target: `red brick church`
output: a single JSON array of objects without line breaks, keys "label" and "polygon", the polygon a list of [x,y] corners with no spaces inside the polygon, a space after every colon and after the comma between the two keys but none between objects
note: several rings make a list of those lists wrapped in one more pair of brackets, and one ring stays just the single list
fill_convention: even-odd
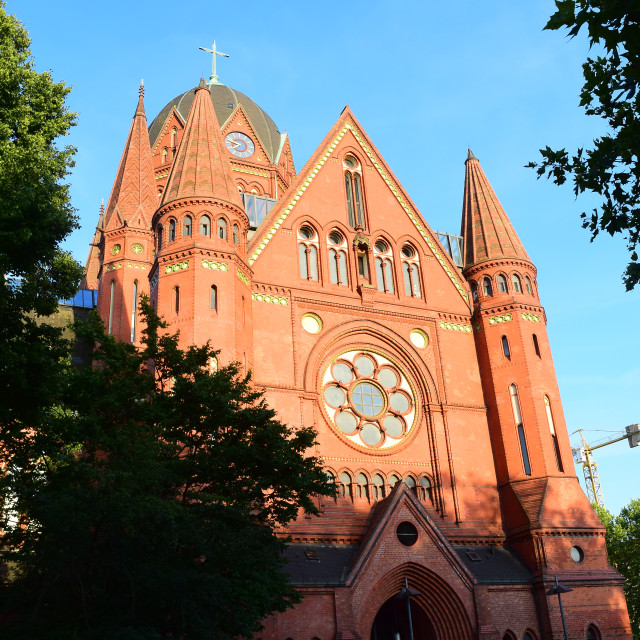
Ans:
[{"label": "red brick church", "polygon": [[146,293],[186,344],[212,342],[224,363],[238,360],[253,376],[282,420],[292,425],[313,425],[318,432],[317,451],[338,491],[336,499],[322,499],[322,517],[302,517],[290,525],[287,573],[305,597],[299,606],[265,621],[264,640],[409,640],[538,640],[564,637],[557,595],[547,595],[556,580],[573,590],[561,596],[570,639],[631,638],[621,576],[608,565],[603,529],[576,478],[537,282],[536,269],[472,151],[467,155],[460,237],[435,233],[411,200],[349,108],[345,108],[304,167],[296,172],[289,139],[254,101],[213,79],[172,99],[148,126],[141,93],[112,191],[91,245],[85,286],[98,290],[98,309],[112,335],[136,343],[140,336],[136,307],[139,296]]}]

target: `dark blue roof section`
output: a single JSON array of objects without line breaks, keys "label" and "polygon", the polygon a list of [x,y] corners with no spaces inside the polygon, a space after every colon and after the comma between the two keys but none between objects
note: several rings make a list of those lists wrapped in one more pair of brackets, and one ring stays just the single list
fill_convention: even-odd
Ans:
[{"label": "dark blue roof section", "polygon": [[455,551],[465,565],[471,572],[479,584],[532,584],[532,574],[510,547],[493,545],[483,546],[468,546],[452,545]]},{"label": "dark blue roof section", "polygon": [[354,545],[319,545],[289,544],[284,553],[288,561],[283,570],[288,575],[291,583],[295,585],[336,585],[343,584],[355,555],[359,547]]}]

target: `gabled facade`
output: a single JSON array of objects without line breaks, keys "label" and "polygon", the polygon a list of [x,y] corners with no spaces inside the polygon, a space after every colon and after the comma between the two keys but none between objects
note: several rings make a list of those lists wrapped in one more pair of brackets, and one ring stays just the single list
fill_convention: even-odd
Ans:
[{"label": "gabled facade", "polygon": [[[537,271],[472,152],[467,158],[462,221],[464,264],[457,267],[348,107],[297,176],[288,138],[252,100],[228,87],[203,83],[166,105],[144,136],[142,95],[105,217],[98,226],[99,310],[117,336],[135,341],[130,322],[135,291],[149,291],[153,302],[186,344],[212,341],[223,362],[240,361],[284,422],[316,428],[317,450],[336,489],[336,499],[322,499],[322,517],[296,519],[283,534],[290,536],[288,573],[305,597],[295,609],[266,620],[262,638],[274,640],[408,639],[410,624],[415,640],[484,638],[529,640],[562,637],[556,598],[545,595],[556,576],[573,590],[562,599],[572,638],[631,638],[621,578],[607,563],[603,530],[576,479],[536,279]],[[135,154],[139,154],[137,191],[126,188]],[[407,601],[395,597],[407,586],[414,591],[408,616]],[[126,252],[135,243],[143,247],[136,260]],[[112,251],[115,243],[124,247],[126,261]]]}]

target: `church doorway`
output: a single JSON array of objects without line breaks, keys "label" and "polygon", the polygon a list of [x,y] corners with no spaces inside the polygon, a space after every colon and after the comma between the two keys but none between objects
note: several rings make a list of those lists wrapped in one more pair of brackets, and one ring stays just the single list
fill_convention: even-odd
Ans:
[{"label": "church doorway", "polygon": [[[371,632],[370,640],[410,640],[409,619],[406,600],[399,600],[394,597],[386,601],[379,610],[374,621]],[[436,640],[436,635],[432,624],[427,615],[417,602],[411,600],[411,618],[414,640]]]}]

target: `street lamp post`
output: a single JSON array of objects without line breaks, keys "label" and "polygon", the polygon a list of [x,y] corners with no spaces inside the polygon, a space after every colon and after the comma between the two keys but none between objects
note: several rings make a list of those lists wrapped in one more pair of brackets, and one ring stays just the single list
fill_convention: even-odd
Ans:
[{"label": "street lamp post", "polygon": [[408,580],[405,576],[405,586],[401,590],[393,599],[400,600],[406,600],[407,606],[408,621],[409,625],[409,630],[410,640],[414,640],[412,620],[410,604],[410,599],[417,596],[421,595],[419,591],[409,588],[408,584]]},{"label": "street lamp post", "polygon": [[564,635],[564,640],[569,640],[568,635],[564,614],[561,597],[561,594],[571,592],[573,589],[560,584],[556,575],[555,577],[555,586],[551,587],[547,592],[548,596],[557,594],[558,598],[560,613],[563,627]]}]

